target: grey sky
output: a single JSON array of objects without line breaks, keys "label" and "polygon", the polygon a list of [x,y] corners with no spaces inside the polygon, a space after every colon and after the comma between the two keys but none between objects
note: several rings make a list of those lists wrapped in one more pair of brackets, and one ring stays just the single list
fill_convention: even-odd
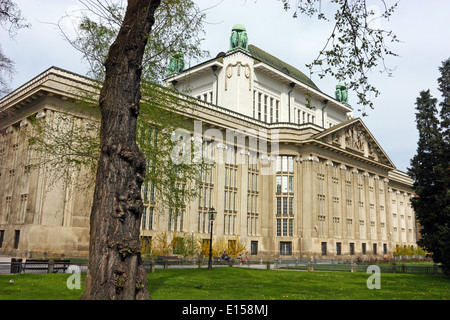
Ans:
[{"label": "grey sky", "polygon": [[[381,96],[373,100],[375,110],[366,110],[369,116],[362,119],[399,170],[406,171],[411,157],[415,154],[418,135],[414,123],[414,103],[421,90],[430,89],[433,95],[440,100],[440,94],[437,88],[438,69],[442,61],[450,57],[450,0],[402,0],[388,24],[384,23],[383,28],[392,29],[402,42],[390,48],[401,56],[387,60],[388,66],[396,68],[391,78],[378,72],[374,72],[370,81],[381,91]],[[249,42],[307,73],[306,64],[311,62],[323,46],[332,27],[331,23],[326,23],[300,15],[297,19],[292,18],[293,11],[285,12],[282,8],[282,1],[276,0],[195,0],[202,9],[208,8],[205,39],[202,45],[203,49],[209,50],[212,58],[221,51],[228,50],[230,32],[232,26],[239,23],[246,26]],[[77,73],[86,74],[86,66],[81,60],[81,55],[62,39],[56,27],[49,23],[56,23],[66,12],[83,7],[77,0],[16,0],[24,16],[32,25],[32,29],[19,31],[14,41],[9,40],[5,32],[0,30],[1,45],[6,55],[16,62],[16,71],[10,87],[15,89],[33,78],[51,66],[56,66]],[[332,96],[337,81],[332,78],[323,79],[313,76],[313,80],[320,89]],[[350,102],[355,110],[355,117],[360,117],[361,113],[357,111],[356,98],[350,92]],[[378,0],[368,0],[369,5],[377,6],[382,2]],[[327,8],[324,2],[321,8]]]}]

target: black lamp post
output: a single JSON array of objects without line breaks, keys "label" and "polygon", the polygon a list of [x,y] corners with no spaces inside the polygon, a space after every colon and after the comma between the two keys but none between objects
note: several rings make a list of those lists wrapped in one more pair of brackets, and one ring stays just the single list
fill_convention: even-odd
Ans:
[{"label": "black lamp post", "polygon": [[214,221],[216,216],[216,212],[214,208],[212,207],[209,212],[210,226],[210,246],[209,255],[208,270],[212,270],[212,243],[213,225],[213,221]]}]

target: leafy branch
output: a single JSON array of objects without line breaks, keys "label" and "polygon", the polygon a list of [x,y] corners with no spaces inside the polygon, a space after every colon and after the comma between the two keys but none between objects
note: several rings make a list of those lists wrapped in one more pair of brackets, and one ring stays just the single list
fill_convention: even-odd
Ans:
[{"label": "leafy branch", "polygon": [[376,97],[380,94],[379,90],[369,82],[369,74],[379,66],[381,66],[380,72],[390,75],[394,69],[386,67],[386,58],[390,56],[399,56],[388,48],[387,43],[395,43],[400,41],[392,31],[381,28],[381,20],[389,21],[397,6],[397,2],[390,6],[384,0],[380,0],[380,6],[376,6],[377,11],[367,5],[367,1],[337,0],[332,0],[327,5],[326,12],[322,12],[322,0],[295,0],[295,7],[290,6],[294,1],[282,0],[285,11],[294,10],[293,18],[297,18],[299,13],[311,17],[315,16],[320,20],[330,22],[329,13],[332,6],[337,7],[333,17],[334,23],[334,28],[314,61],[307,65],[311,75],[315,73],[321,78],[331,74],[339,82],[346,82],[348,88],[355,91],[358,99],[358,104],[362,105],[363,115],[366,115],[365,110],[366,105],[373,109],[373,102],[369,97],[372,93]]}]

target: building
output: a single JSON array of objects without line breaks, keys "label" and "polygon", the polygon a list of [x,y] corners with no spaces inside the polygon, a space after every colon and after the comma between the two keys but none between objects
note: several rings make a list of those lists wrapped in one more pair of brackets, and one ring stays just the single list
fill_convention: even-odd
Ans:
[{"label": "building", "polygon": [[[199,182],[199,197],[186,205],[177,216],[158,214],[158,201],[149,185],[143,185],[143,197],[146,205],[142,218],[142,239],[151,241],[162,231],[171,237],[179,234],[194,235],[208,241],[210,228],[209,212],[213,206],[217,212],[213,230],[214,238],[233,244],[238,240],[245,245],[248,257],[268,258],[321,257],[391,256],[396,246],[416,246],[416,223],[410,200],[413,194],[411,178],[398,170],[360,118],[354,118],[345,85],[339,84],[331,96],[323,92],[302,72],[253,45],[249,45],[245,27],[237,24],[232,31],[229,50],[196,66],[184,70],[183,54],[174,55],[166,83],[180,92],[180,100],[187,99],[186,95],[196,98],[195,111],[187,118],[195,123],[192,141],[202,146],[215,165],[203,173]],[[33,129],[31,117],[45,120],[54,125],[77,123],[81,126],[95,126],[98,121],[95,114],[85,113],[79,106],[79,88],[95,93],[93,82],[84,77],[53,67],[0,100],[0,254],[28,255],[55,254],[87,256],[89,220],[92,192],[77,192],[73,182],[79,172],[73,172],[70,180],[60,179],[55,183],[48,183],[53,168],[46,166],[36,170],[28,165],[34,156],[20,136],[21,131]]]}]

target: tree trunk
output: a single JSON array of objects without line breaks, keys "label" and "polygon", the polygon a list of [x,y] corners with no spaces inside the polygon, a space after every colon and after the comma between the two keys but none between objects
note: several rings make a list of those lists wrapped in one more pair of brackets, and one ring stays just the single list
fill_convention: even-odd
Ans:
[{"label": "tree trunk", "polygon": [[143,206],[141,196],[141,187],[145,174],[145,159],[136,142],[136,126],[141,96],[140,88],[143,54],[154,19],[154,13],[162,0],[129,0],[125,16],[121,28],[115,41],[111,47],[105,64],[106,76],[100,94],[101,122],[100,143],[101,153],[98,165],[92,210],[90,220],[90,241],[87,286],[81,299],[112,299],[117,300],[132,299],[149,299],[146,274],[140,255],[140,222]]}]

